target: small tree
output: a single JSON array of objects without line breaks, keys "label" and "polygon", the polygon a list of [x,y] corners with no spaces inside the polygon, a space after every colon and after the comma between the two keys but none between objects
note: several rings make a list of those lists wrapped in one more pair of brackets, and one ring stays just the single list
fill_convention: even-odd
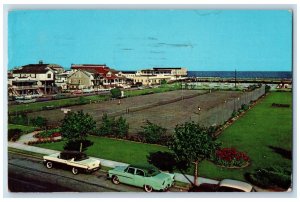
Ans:
[{"label": "small tree", "polygon": [[113,88],[115,89],[111,89],[110,91],[112,95],[112,98],[120,98],[121,96],[121,90],[118,88]]},{"label": "small tree", "polygon": [[[96,125],[96,123],[93,119],[88,113],[84,114],[82,110],[81,111],[75,112],[69,112],[65,117],[63,120],[61,128],[61,133],[63,137],[67,139],[68,142],[79,142],[83,143],[86,139],[88,134],[93,131]],[[82,149],[82,143],[81,146],[78,150]]]},{"label": "small tree", "polygon": [[39,127],[40,128],[46,128],[47,124],[47,119],[43,117],[38,116],[38,117],[31,119],[31,123],[35,126]]},{"label": "small tree", "polygon": [[161,85],[166,85],[167,83],[166,79],[162,79],[161,81]]},{"label": "small tree", "polygon": [[214,154],[216,150],[220,147],[220,143],[216,142],[212,136],[211,132],[212,130],[208,128],[202,127],[200,125],[193,122],[187,122],[181,125],[176,125],[175,132],[170,142],[169,147],[175,154],[178,161],[185,161],[189,164],[193,163],[195,164],[194,179],[194,185],[197,185],[198,171],[198,163],[205,159],[210,159]]},{"label": "small tree", "polygon": [[100,126],[98,131],[99,135],[111,135],[113,134],[114,118],[110,117],[105,113],[106,114],[103,114],[102,118],[102,122]]},{"label": "small tree", "polygon": [[118,118],[118,119],[114,121],[113,134],[114,134],[118,137],[125,137],[128,133],[129,128],[129,124],[127,123],[125,118],[121,117]]},{"label": "small tree", "polygon": [[142,125],[143,131],[139,132],[139,133],[142,137],[147,143],[151,143],[156,144],[154,143],[159,143],[161,137],[166,133],[167,129],[153,123],[147,120],[146,124],[147,125],[143,126]]}]

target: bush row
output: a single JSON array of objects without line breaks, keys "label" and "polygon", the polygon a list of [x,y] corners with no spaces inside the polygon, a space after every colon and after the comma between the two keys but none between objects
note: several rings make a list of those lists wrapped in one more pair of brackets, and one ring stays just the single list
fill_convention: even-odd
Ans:
[{"label": "bush row", "polygon": [[13,124],[21,125],[34,126],[42,128],[46,127],[47,123],[47,119],[39,116],[34,118],[30,118],[24,113],[20,113],[22,114],[14,115],[9,115],[8,118],[8,123]]},{"label": "bush row", "polygon": [[9,129],[8,132],[8,140],[10,141],[14,141],[14,142],[18,140],[20,137],[22,133],[22,130],[20,129]]},{"label": "bush row", "polygon": [[92,133],[94,135],[101,136],[105,136],[121,138],[126,138],[127,134],[128,136],[129,125],[126,121],[126,119],[122,117],[120,117],[117,119],[113,118],[115,117],[110,117],[106,114],[104,114],[102,118],[102,122],[100,126],[101,127],[96,128]]},{"label": "bush row", "polygon": [[288,189],[291,185],[291,171],[277,166],[265,168],[260,168],[256,169],[253,173],[247,173],[245,174],[245,178],[251,183],[263,188],[274,188],[279,187],[284,189]]}]

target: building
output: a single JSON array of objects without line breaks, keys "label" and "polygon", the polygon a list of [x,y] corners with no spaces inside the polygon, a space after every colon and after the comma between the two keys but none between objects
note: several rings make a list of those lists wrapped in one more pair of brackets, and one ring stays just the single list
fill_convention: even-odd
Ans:
[{"label": "building", "polygon": [[55,77],[55,84],[58,89],[58,92],[63,92],[67,90],[68,88],[67,84],[67,80],[68,76],[72,73],[72,71],[68,71],[70,70],[60,73],[56,74]]},{"label": "building", "polygon": [[145,69],[137,71],[134,77],[133,78],[134,83],[141,83],[144,85],[151,85],[160,84],[163,80],[168,82],[185,78],[187,75],[187,70],[186,68],[176,67],[155,67],[151,69]]},{"label": "building", "polygon": [[94,84],[93,86],[94,75],[93,74],[83,70],[79,69],[75,71],[67,76],[67,89],[70,90],[76,90],[89,89],[93,88]]},{"label": "building", "polygon": [[[126,79],[120,72],[110,68],[104,64],[72,64],[71,67],[72,70],[76,71],[80,70],[89,73],[92,77],[90,78],[92,78],[91,82],[93,83],[92,87],[95,91],[96,90],[104,88],[107,89],[115,87],[121,86],[126,83]],[[91,86],[86,86],[82,88],[91,88]]]},{"label": "building", "polygon": [[42,60],[37,64],[29,64],[12,70],[12,74],[9,78],[8,82],[10,87],[9,91],[13,95],[19,96],[20,95],[37,95],[54,93],[55,89],[55,73],[63,69],[61,66],[52,64],[44,64]]}]

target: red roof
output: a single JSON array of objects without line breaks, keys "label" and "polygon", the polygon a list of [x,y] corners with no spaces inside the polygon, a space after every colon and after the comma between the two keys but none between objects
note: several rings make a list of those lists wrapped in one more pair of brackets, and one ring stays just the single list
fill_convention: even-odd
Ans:
[{"label": "red roof", "polygon": [[[74,69],[79,69],[89,71],[90,69],[90,72],[94,73],[98,73],[100,74],[107,79],[113,79],[118,78],[115,74],[110,71],[110,68],[105,65],[72,65],[71,68]],[[111,72],[111,76],[109,78],[107,75],[108,71],[109,72]]]}]

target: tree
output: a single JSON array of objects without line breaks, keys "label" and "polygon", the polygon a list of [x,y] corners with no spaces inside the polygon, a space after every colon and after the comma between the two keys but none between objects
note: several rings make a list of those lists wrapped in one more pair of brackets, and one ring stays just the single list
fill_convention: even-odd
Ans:
[{"label": "tree", "polygon": [[120,98],[121,96],[121,90],[118,88],[113,88],[115,89],[111,89],[110,91],[112,95],[112,98]]},{"label": "tree", "polygon": [[143,126],[142,125],[143,131],[139,132],[139,133],[145,141],[145,142],[150,143],[159,143],[162,136],[166,133],[167,129],[153,123],[147,120],[146,124],[147,125]]},{"label": "tree", "polygon": [[102,117],[102,122],[99,128],[98,133],[100,135],[112,135],[113,131],[114,122],[114,118],[113,117],[109,117],[105,112]]},{"label": "tree", "polygon": [[31,121],[33,125],[38,127],[41,128],[47,128],[47,119],[39,116],[38,117],[31,119]]},{"label": "tree", "polygon": [[[67,139],[67,146],[69,141],[70,144],[71,143],[73,142],[74,144],[79,142],[81,143],[86,142],[88,134],[94,130],[96,126],[96,123],[90,115],[86,113],[86,114],[81,110],[82,111],[74,112],[69,112],[65,117],[62,122],[61,131],[63,137]],[[79,144],[82,145],[77,149],[79,150],[83,150],[82,146],[84,146],[83,144]]]},{"label": "tree", "polygon": [[125,118],[121,117],[118,118],[118,119],[114,121],[113,134],[114,134],[118,137],[123,137],[127,135],[128,133],[129,128],[129,124],[127,123]]},{"label": "tree", "polygon": [[195,163],[194,180],[194,185],[197,185],[198,171],[198,163],[205,159],[210,159],[214,154],[216,150],[220,147],[220,143],[216,142],[211,133],[213,130],[201,126],[192,121],[193,122],[186,122],[180,125],[176,125],[175,131],[170,142],[169,147],[175,154],[178,161],[185,161],[189,164]]}]

